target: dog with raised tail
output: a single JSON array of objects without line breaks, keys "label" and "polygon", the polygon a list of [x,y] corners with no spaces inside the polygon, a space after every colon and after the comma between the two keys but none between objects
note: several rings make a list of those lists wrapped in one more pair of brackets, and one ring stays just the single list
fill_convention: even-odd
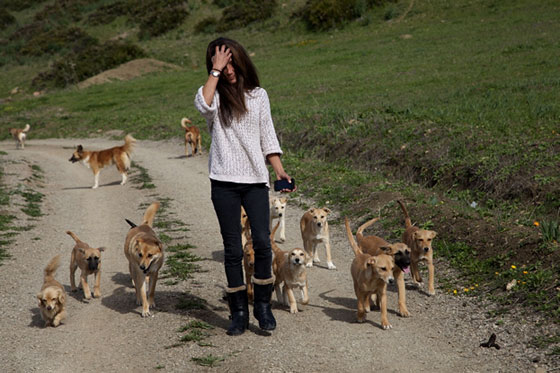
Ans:
[{"label": "dog with raised tail", "polygon": [[91,189],[97,189],[99,185],[99,176],[100,170],[104,167],[114,163],[122,177],[121,185],[125,184],[127,180],[127,173],[131,164],[131,153],[136,140],[129,134],[125,136],[124,145],[111,148],[99,151],[92,151],[84,150],[83,145],[78,145],[76,149],[69,160],[73,163],[80,161],[87,167],[92,169],[94,176],[94,184]]},{"label": "dog with raised tail", "polygon": [[67,316],[65,307],[66,305],[66,294],[63,287],[54,277],[55,273],[59,266],[60,262],[60,255],[57,255],[50,260],[44,270],[44,278],[41,290],[36,296],[39,301],[39,305],[41,316],[45,323],[45,327],[50,326],[57,327]]},{"label": "dog with raised tail", "polygon": [[30,129],[30,125],[28,124],[27,123],[23,129],[16,128],[12,128],[10,129],[10,133],[15,141],[16,143],[16,149],[20,148],[24,150],[24,144],[27,136],[26,134]]},{"label": "dog with raised tail", "polygon": [[97,298],[101,297],[100,285],[101,273],[101,252],[105,250],[105,247],[93,248],[86,243],[80,240],[77,235],[70,231],[65,232],[74,239],[75,245],[71,253],[70,268],[70,275],[71,291],[78,291],[75,282],[75,270],[79,267],[81,271],[80,277],[80,281],[84,294],[84,298],[87,300],[91,299],[92,294],[88,285],[87,277],[91,274],[95,275],[95,280],[93,296]]},{"label": "dog with raised tail", "polygon": [[[137,304],[142,306],[142,317],[151,316],[150,308],[155,307],[155,289],[159,271],[164,262],[163,244],[158,238],[152,228],[155,215],[159,207],[159,202],[153,202],[147,209],[143,218],[142,224],[138,226],[129,220],[125,219],[131,227],[125,239],[124,252],[129,264],[129,270],[136,293]],[[145,287],[148,282],[148,289]]]},{"label": "dog with raised tail", "polygon": [[193,123],[187,118],[182,118],[181,122],[181,126],[185,131],[185,156],[188,157],[188,149],[190,145],[191,151],[191,155],[193,156],[201,153],[202,148],[201,141],[201,137],[200,130],[195,126],[188,126]]}]

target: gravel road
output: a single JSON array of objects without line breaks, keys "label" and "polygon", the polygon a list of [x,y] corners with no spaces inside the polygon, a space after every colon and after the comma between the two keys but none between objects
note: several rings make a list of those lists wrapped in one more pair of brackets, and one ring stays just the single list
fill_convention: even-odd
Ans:
[{"label": "gravel road", "polygon": [[[393,326],[391,330],[381,330],[379,311],[368,313],[366,323],[356,323],[356,302],[349,269],[353,254],[341,225],[330,225],[333,255],[337,270],[327,270],[325,261],[308,270],[310,302],[299,314],[290,314],[289,310],[275,302],[273,308],[279,327],[270,334],[260,332],[253,318],[248,332],[237,338],[224,334],[229,322],[227,307],[222,299],[225,283],[219,229],[210,199],[206,155],[186,158],[180,140],[161,142],[139,141],[133,154],[134,162],[146,169],[155,184],[156,189],[138,189],[131,183],[119,185],[120,177],[113,165],[101,171],[99,189],[92,191],[93,175],[84,165],[67,162],[74,146],[80,143],[87,149],[101,149],[118,145],[123,141],[101,139],[69,139],[29,140],[24,150],[16,150],[12,141],[0,143],[7,188],[28,187],[44,194],[41,217],[31,218],[20,212],[22,202],[14,194],[11,206],[3,208],[2,214],[16,214],[20,226],[34,225],[33,229],[21,232],[9,249],[11,256],[0,268],[0,331],[1,370],[5,372],[149,372],[154,371],[289,372],[304,371],[315,372],[362,371],[401,372],[500,372],[550,370],[558,368],[558,360],[527,347],[526,343],[540,326],[533,320],[504,316],[499,323],[487,317],[485,310],[491,306],[469,297],[455,297],[439,291],[433,298],[414,288],[407,277],[407,305],[413,317],[403,318],[396,315],[397,303],[396,288],[389,288],[389,319]],[[203,270],[192,279],[172,285],[159,281],[156,291],[157,308],[154,317],[142,318],[131,286],[123,246],[128,227],[124,218],[140,222],[146,203],[163,198],[169,199],[169,212],[190,230],[173,240],[194,245],[193,253],[205,259],[199,263]],[[102,254],[101,298],[83,302],[81,292],[70,293],[69,262],[74,241],[64,233],[70,229],[91,246],[104,246],[108,249]],[[68,318],[59,328],[43,328],[35,296],[41,287],[43,267],[56,254],[62,254],[62,264],[56,275],[69,294],[67,305]],[[288,206],[286,228],[287,242],[279,246],[285,250],[302,246],[298,220],[304,213],[293,199]],[[194,342],[178,343],[182,334],[177,330],[192,320],[201,320],[213,326],[204,342],[212,346],[201,346]],[[208,306],[202,310],[180,310],[175,305],[186,296],[202,298]],[[191,359],[210,356],[224,359],[214,368],[200,366]],[[496,332],[500,350],[478,346]],[[32,178],[33,165],[42,169],[42,178]],[[436,262],[436,272],[448,271],[444,263]],[[325,259],[324,247],[318,253]]]}]

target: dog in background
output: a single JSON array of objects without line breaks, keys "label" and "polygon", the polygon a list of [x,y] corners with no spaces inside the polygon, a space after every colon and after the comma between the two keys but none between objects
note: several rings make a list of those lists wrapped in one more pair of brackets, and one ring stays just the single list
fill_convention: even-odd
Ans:
[{"label": "dog in background", "polygon": [[[270,229],[272,229],[273,220],[278,219],[280,223],[279,232],[280,238],[279,242],[285,242],[285,212],[287,204],[287,197],[270,197]],[[270,240],[274,240],[274,236],[272,236]]]},{"label": "dog in background", "polygon": [[[249,224],[247,219],[243,220],[243,216],[244,210],[242,207],[242,237],[244,237],[243,252],[243,263],[246,282],[247,289],[247,293],[249,300],[252,300],[254,294],[253,289],[253,285],[251,279],[254,274],[254,268],[255,256],[252,239],[250,232]],[[246,213],[245,216],[246,219]]]},{"label": "dog in background", "polygon": [[39,301],[39,306],[42,318],[45,323],[45,327],[50,326],[57,327],[67,316],[65,308],[66,302],[66,294],[63,287],[59,282],[55,280],[54,275],[60,264],[60,255],[57,255],[50,260],[44,270],[44,278],[41,290],[36,296]]},{"label": "dog in background", "polygon": [[311,208],[305,212],[300,221],[300,226],[304,249],[308,256],[306,267],[312,267],[314,262],[320,262],[317,250],[317,246],[320,242],[324,243],[326,250],[328,269],[336,269],[336,267],[332,261],[327,217],[331,212],[331,210],[327,208]]},{"label": "dog in background", "polygon": [[380,219],[376,217],[366,222],[359,227],[356,233],[356,238],[358,245],[363,252],[373,256],[384,253],[392,256],[395,264],[393,271],[393,276],[397,282],[398,290],[398,299],[399,315],[403,317],[409,317],[410,314],[406,306],[406,291],[404,277],[404,273],[408,273],[410,269],[409,267],[411,262],[410,256],[411,250],[405,243],[397,243],[391,244],[380,237],[374,235],[364,236],[363,231]]},{"label": "dog in background", "polygon": [[30,129],[30,125],[28,124],[27,123],[23,129],[16,128],[12,128],[10,129],[10,133],[15,141],[16,143],[16,149],[20,148],[24,150],[24,145],[26,138],[26,134]]},{"label": "dog in background", "polygon": [[87,279],[88,275],[92,274],[95,276],[95,280],[93,296],[97,298],[101,296],[100,288],[101,270],[101,252],[105,250],[105,247],[93,248],[86,243],[82,241],[71,231],[65,232],[74,239],[75,245],[71,253],[70,268],[70,275],[71,291],[77,291],[77,288],[75,284],[75,270],[79,267],[81,271],[80,278],[81,285],[83,290],[85,299],[87,300],[91,299],[91,293]]},{"label": "dog in background", "polygon": [[307,255],[303,249],[299,248],[295,248],[289,251],[284,251],[279,248],[273,240],[273,238],[280,223],[277,223],[271,234],[271,244],[274,255],[273,262],[273,272],[275,277],[275,281],[274,285],[278,302],[290,306],[290,313],[298,313],[297,301],[295,297],[294,290],[298,289],[301,293],[301,303],[305,305],[309,303],[307,274],[305,264]]},{"label": "dog in background", "polygon": [[408,212],[403,202],[397,200],[404,214],[405,220],[405,230],[402,237],[404,243],[410,247],[411,251],[411,273],[413,281],[419,286],[423,286],[422,278],[418,266],[420,262],[426,262],[428,267],[428,295],[435,295],[434,281],[435,269],[434,271],[433,257],[432,240],[436,237],[437,233],[431,230],[424,230],[412,225]]},{"label": "dog in background", "polygon": [[188,148],[190,145],[191,151],[191,155],[193,156],[197,154],[201,154],[201,148],[202,150],[201,141],[201,137],[200,130],[195,126],[190,126],[186,125],[193,123],[187,118],[183,118],[181,121],[181,125],[185,130],[185,156],[189,157],[188,156]]},{"label": "dog in background", "polygon": [[248,218],[248,216],[243,206],[241,206],[241,213],[240,220],[242,232],[242,247],[245,247],[245,245],[247,241],[247,237],[250,237],[250,224]]},{"label": "dog in background", "polygon": [[125,184],[127,180],[127,172],[130,167],[131,161],[130,155],[133,149],[133,146],[136,141],[131,135],[126,135],[124,141],[124,145],[111,148],[99,151],[87,151],[79,144],[69,160],[73,163],[80,161],[89,168],[92,169],[94,176],[94,184],[91,189],[98,189],[99,181],[99,172],[104,167],[114,163],[122,176],[121,186]]},{"label": "dog in background", "polygon": [[[164,262],[163,244],[158,238],[152,228],[155,215],[159,207],[159,202],[153,202],[147,209],[143,218],[142,224],[138,226],[130,221],[126,219],[131,227],[125,239],[124,252],[129,264],[129,269],[136,292],[137,305],[142,305],[142,317],[151,316],[150,308],[155,307],[155,302],[154,297],[156,284],[158,277],[158,273]],[[146,285],[147,281],[149,285],[149,289],[147,292]]]},{"label": "dog in background", "polygon": [[385,253],[374,256],[364,253],[357,244],[351,231],[348,219],[345,218],[346,231],[350,243],[355,255],[351,265],[351,273],[353,280],[354,288],[357,299],[357,321],[361,323],[366,321],[366,313],[369,309],[370,299],[372,295],[376,295],[376,299],[381,312],[381,325],[384,330],[392,328],[387,317],[387,293],[386,295],[387,284],[393,283],[394,279],[393,274],[394,265],[393,258]]}]

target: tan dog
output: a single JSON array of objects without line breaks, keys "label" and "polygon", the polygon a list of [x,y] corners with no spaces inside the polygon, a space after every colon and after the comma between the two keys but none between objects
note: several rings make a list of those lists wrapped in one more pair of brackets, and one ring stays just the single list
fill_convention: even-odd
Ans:
[{"label": "tan dog", "polygon": [[94,297],[99,298],[101,295],[100,289],[101,267],[101,252],[105,250],[105,247],[92,248],[86,243],[82,241],[71,231],[65,232],[74,239],[76,243],[71,253],[70,270],[70,275],[71,291],[77,291],[75,283],[75,270],[79,267],[81,271],[80,278],[81,285],[84,292],[84,296],[86,300],[91,299],[91,292],[87,280],[88,275],[92,274],[95,276]]},{"label": "tan dog", "polygon": [[241,206],[241,215],[240,219],[242,232],[242,247],[245,247],[247,241],[247,237],[250,237],[250,224],[248,218],[248,216],[243,206]]},{"label": "tan dog", "polygon": [[185,156],[189,157],[188,156],[188,150],[189,144],[191,149],[191,155],[193,156],[197,154],[201,154],[201,148],[202,150],[201,141],[201,137],[200,130],[195,126],[190,126],[186,125],[193,123],[187,118],[183,118],[181,121],[181,125],[185,130]]},{"label": "tan dog", "polygon": [[351,266],[351,272],[353,280],[354,288],[357,299],[357,321],[361,323],[366,321],[366,313],[369,309],[369,304],[371,295],[375,294],[381,313],[381,325],[383,329],[388,329],[392,327],[387,318],[387,296],[386,294],[387,284],[394,282],[393,271],[394,267],[393,258],[386,254],[381,254],[374,256],[364,253],[355,242],[347,217],[345,223],[348,238],[355,255],[354,259]]},{"label": "tan dog", "polygon": [[399,315],[403,317],[409,317],[410,314],[406,306],[406,291],[404,277],[404,273],[409,273],[410,259],[410,249],[405,243],[397,243],[391,244],[380,237],[374,235],[364,236],[363,231],[374,223],[380,219],[375,217],[362,225],[357,229],[356,237],[358,245],[363,252],[373,256],[381,254],[387,254],[392,256],[395,264],[393,271],[393,275],[396,280],[398,288],[398,299]]},{"label": "tan dog", "polygon": [[427,263],[428,269],[428,295],[435,295],[434,280],[435,272],[433,262],[433,255],[432,242],[437,234],[435,231],[421,229],[412,225],[408,212],[405,206],[401,201],[397,201],[403,211],[405,218],[405,231],[402,236],[403,242],[409,246],[411,250],[411,273],[413,281],[419,286],[423,286],[422,278],[419,271],[418,264],[423,261]]},{"label": "tan dog", "polygon": [[73,163],[80,161],[89,168],[92,169],[94,176],[94,184],[91,189],[98,189],[99,181],[99,172],[104,167],[114,163],[121,174],[122,178],[121,186],[125,184],[127,180],[127,172],[130,167],[131,161],[130,155],[133,149],[133,146],[136,140],[130,135],[126,135],[124,140],[125,144],[123,145],[99,151],[87,151],[79,144],[69,160]]},{"label": "tan dog", "polygon": [[275,281],[274,285],[278,302],[290,306],[290,313],[298,313],[297,301],[293,290],[297,289],[301,292],[302,304],[306,305],[309,301],[307,276],[305,263],[307,255],[303,249],[299,248],[295,248],[289,251],[284,251],[280,249],[272,239],[280,223],[278,223],[271,234],[271,244],[274,255],[273,264],[273,272],[275,276]]},{"label": "tan dog", "polygon": [[23,129],[16,128],[12,128],[10,129],[10,133],[15,141],[16,143],[16,149],[21,147],[21,149],[24,149],[24,145],[26,138],[26,134],[30,129],[30,125],[28,124],[27,123]]},{"label": "tan dog", "polygon": [[57,255],[49,261],[44,270],[44,281],[40,292],[36,295],[39,301],[39,306],[42,318],[45,322],[45,327],[50,326],[57,327],[67,316],[65,308],[66,300],[66,294],[62,285],[54,279],[54,275],[59,266],[60,260],[60,255]]},{"label": "tan dog", "polygon": [[[287,202],[287,197],[270,197],[270,229],[272,229],[273,220],[278,219],[280,223],[279,231],[280,238],[279,242],[285,242],[285,217]],[[271,240],[274,240],[274,237],[271,237]]]},{"label": "tan dog", "polygon": [[[245,237],[245,242],[243,246],[243,263],[245,275],[247,290],[248,299],[252,300],[254,295],[253,290],[253,284],[251,279],[254,274],[254,269],[255,255],[248,221],[246,218],[242,230],[242,236]],[[242,214],[244,211],[242,208]]]},{"label": "tan dog", "polygon": [[[164,260],[163,245],[156,235],[152,228],[155,215],[159,207],[159,203],[154,201],[147,209],[143,218],[142,224],[138,226],[128,220],[127,221],[132,227],[129,231],[126,237],[124,248],[125,255],[129,263],[129,269],[136,292],[137,305],[142,305],[142,317],[151,316],[150,308],[155,306],[154,296],[158,273],[163,264]],[[146,289],[146,282],[149,282],[149,290]]]},{"label": "tan dog", "polygon": [[314,262],[320,262],[316,248],[317,248],[318,243],[323,242],[326,248],[327,262],[328,269],[336,269],[336,267],[332,261],[327,217],[331,210],[327,208],[312,208],[305,212],[300,221],[300,227],[304,248],[308,256],[306,267],[312,267]]}]

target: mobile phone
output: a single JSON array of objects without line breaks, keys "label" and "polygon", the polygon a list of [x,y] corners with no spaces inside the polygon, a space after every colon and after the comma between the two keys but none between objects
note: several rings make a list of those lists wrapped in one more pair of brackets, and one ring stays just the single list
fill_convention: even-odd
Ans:
[{"label": "mobile phone", "polygon": [[295,188],[295,180],[293,177],[291,180],[291,184],[288,180],[285,179],[277,180],[274,182],[274,190],[276,191],[280,191],[285,189],[294,190]]}]

